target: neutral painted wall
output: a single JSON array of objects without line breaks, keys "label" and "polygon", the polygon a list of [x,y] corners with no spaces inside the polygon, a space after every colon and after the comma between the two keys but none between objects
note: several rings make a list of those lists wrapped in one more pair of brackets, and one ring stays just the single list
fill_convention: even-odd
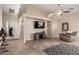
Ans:
[{"label": "neutral painted wall", "polygon": [[[79,33],[79,12],[75,12],[71,13],[63,14],[62,16],[58,16],[58,15],[53,17],[52,26],[52,36],[57,37],[59,37],[59,33],[62,33],[62,23],[64,22],[68,22],[69,24],[69,31],[68,32],[78,31]],[[77,34],[78,36],[78,33]]]},{"label": "neutral painted wall", "polygon": [[2,27],[2,7],[0,5],[0,30]]},{"label": "neutral painted wall", "polygon": [[7,13],[3,13],[3,24],[4,22],[3,27],[6,29],[4,30],[8,30],[6,28],[6,22],[8,22],[9,26],[9,27],[13,27],[14,38],[19,38],[19,28],[18,17],[15,15]]},{"label": "neutral painted wall", "polygon": [[[24,17],[24,40],[33,40],[33,34],[37,32],[41,32],[44,31],[47,33],[47,21],[43,21],[45,22],[45,28],[43,29],[34,29],[34,21],[38,20],[36,19],[35,19]],[[33,5],[29,5],[26,10],[27,12],[27,14],[35,15],[41,17],[47,17],[47,14],[42,10]]]},{"label": "neutral painted wall", "polygon": [[[35,29],[34,26],[34,21],[37,21],[37,20],[28,18],[25,18],[24,21],[24,39],[27,40],[33,40],[33,37],[34,33],[45,31],[47,34],[47,21],[43,21],[45,22],[45,28],[43,29]],[[38,22],[39,21],[40,21],[39,19]]]},{"label": "neutral painted wall", "polygon": [[47,23],[47,36],[48,38],[52,38],[52,23],[53,22],[49,21]]}]

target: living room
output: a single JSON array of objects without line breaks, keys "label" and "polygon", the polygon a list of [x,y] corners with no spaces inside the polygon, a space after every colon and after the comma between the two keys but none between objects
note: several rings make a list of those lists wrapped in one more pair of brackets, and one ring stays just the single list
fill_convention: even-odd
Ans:
[{"label": "living room", "polygon": [[[78,42],[79,38],[79,30],[78,25],[79,27],[78,23],[79,13],[78,9],[79,4],[20,4],[22,5],[18,4],[13,4],[11,5],[7,4],[5,5],[1,5],[0,13],[1,17],[0,21],[1,23],[0,28],[2,28],[3,27],[5,32],[8,32],[8,28],[11,27],[13,28],[13,32],[12,30],[13,36],[9,36],[7,33],[8,40],[7,38],[6,40],[9,45],[6,47],[8,47],[8,51],[4,53],[0,53],[3,54],[26,54],[24,55],[29,54],[45,54],[50,55],[50,53],[44,52],[46,53],[42,52],[39,52],[40,49],[41,51],[46,48],[53,46],[51,45],[55,45],[59,44],[58,45],[62,43],[70,44],[74,45],[79,46],[75,44],[79,44]],[[18,39],[19,40],[14,40],[14,39]],[[79,53],[75,53],[75,54],[79,54]],[[6,12],[5,10],[6,8]]]},{"label": "living room", "polygon": [[[71,33],[75,31],[77,31],[77,36],[78,34],[78,25],[79,27],[78,22],[78,12],[79,14],[77,7],[78,6],[73,4],[73,5],[68,4],[70,5],[68,5],[64,4],[63,6],[63,4],[59,6],[58,4],[53,4],[47,5],[49,4],[45,5],[47,4],[42,5],[44,4],[40,4],[36,5],[28,5],[27,10],[28,11],[24,11],[28,13],[24,14],[24,18],[25,17],[23,20],[24,22],[24,31],[25,29],[24,34],[24,39],[27,40],[33,40],[33,36],[32,35],[37,32],[40,32],[45,31],[47,37],[50,38],[55,38],[53,37],[58,38],[59,38],[59,34],[62,33],[66,33],[64,32],[69,33]],[[40,21],[45,22],[45,28],[44,29],[38,28],[34,28],[35,25],[34,24],[35,21]],[[58,9],[63,9],[63,11],[69,11],[67,13],[63,13],[60,15],[56,15],[56,12],[60,10]],[[63,23],[68,23],[66,24],[67,26],[67,30],[63,30],[62,26],[63,27],[64,27]],[[48,18],[48,15],[50,15],[53,14],[52,16]],[[50,8],[53,7],[51,10],[48,8]],[[47,6],[49,7],[45,7],[46,6]],[[53,11],[54,10],[56,11]],[[77,37],[78,39],[78,36]]]}]

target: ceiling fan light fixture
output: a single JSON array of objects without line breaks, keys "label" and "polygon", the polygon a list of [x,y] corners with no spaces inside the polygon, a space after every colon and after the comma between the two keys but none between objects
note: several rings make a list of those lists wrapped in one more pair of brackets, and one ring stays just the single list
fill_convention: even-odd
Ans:
[{"label": "ceiling fan light fixture", "polygon": [[60,11],[56,13],[58,14],[56,15],[61,15],[62,13],[62,11]]}]

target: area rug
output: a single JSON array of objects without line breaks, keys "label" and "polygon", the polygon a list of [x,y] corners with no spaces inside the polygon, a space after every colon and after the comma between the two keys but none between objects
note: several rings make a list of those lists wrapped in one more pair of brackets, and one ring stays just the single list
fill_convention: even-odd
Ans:
[{"label": "area rug", "polygon": [[58,44],[60,45],[56,45],[42,50],[47,54],[50,55],[79,55],[79,47],[73,46],[74,45],[64,44]]}]

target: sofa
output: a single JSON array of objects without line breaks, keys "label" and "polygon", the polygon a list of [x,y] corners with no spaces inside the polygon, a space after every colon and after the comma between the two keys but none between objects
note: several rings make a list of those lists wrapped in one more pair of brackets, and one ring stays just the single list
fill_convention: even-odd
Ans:
[{"label": "sofa", "polygon": [[70,33],[60,33],[60,39],[67,42],[71,42],[77,39],[76,35],[77,33],[77,31]]}]

